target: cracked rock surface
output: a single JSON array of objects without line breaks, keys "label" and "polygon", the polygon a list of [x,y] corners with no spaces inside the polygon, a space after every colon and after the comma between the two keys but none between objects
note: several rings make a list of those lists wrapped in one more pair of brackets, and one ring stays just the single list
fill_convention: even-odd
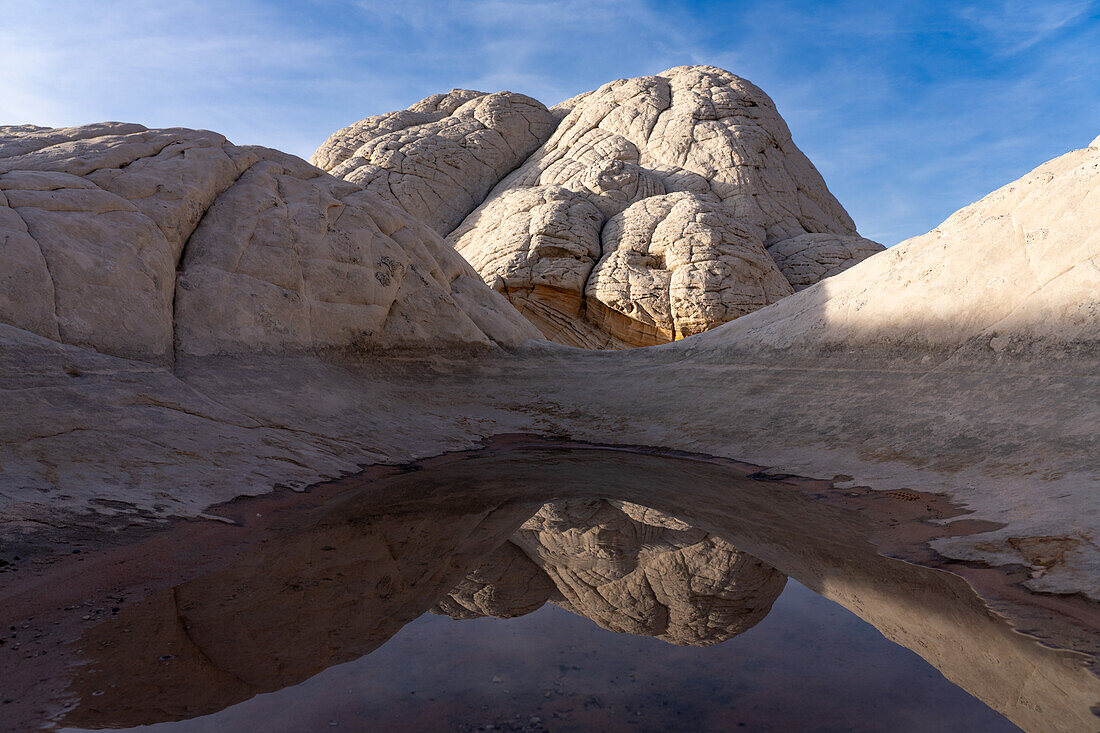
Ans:
[{"label": "cracked rock surface", "polygon": [[778,266],[780,271],[796,292],[802,290],[826,278],[837,274],[882,250],[882,245],[862,237],[824,233],[807,233],[778,242],[768,247],[767,252]]},{"label": "cracked rock surface", "polygon": [[610,218],[602,231],[602,255],[587,283],[588,318],[626,344],[648,345],[670,341],[700,332],[753,311],[794,292],[752,228],[741,225],[726,207],[694,193],[681,192],[645,198]]},{"label": "cracked rock surface", "polygon": [[[503,179],[479,207],[446,237],[496,290],[500,291],[552,341],[590,348],[620,348],[668,342],[730,321],[841,270],[882,249],[881,245],[859,237],[851,220],[805,155],[796,147],[772,100],[750,82],[715,67],[688,65],[653,76],[616,81],[550,109],[560,121],[552,136],[516,170]],[[594,207],[595,226],[576,228],[564,238],[554,223],[530,214],[541,197],[566,198]],[[540,274],[545,270],[569,274],[552,282]],[[511,226],[501,230],[501,222],[527,220],[529,227]],[[797,245],[807,236],[827,238],[809,245]],[[549,238],[564,240],[567,246],[547,245]]]},{"label": "cracked rock surface", "polygon": [[618,80],[548,108],[523,95],[457,90],[427,98],[408,109],[367,118],[335,133],[314,154],[312,162],[335,175],[364,186],[437,230],[550,341],[588,348],[624,348],[668,342],[727,322],[841,271],[883,248],[861,237],[812,164],[795,145],[772,101],[750,82],[713,66],[684,66],[646,77]]},{"label": "cracked rock surface", "polygon": [[468,90],[453,90],[447,94],[427,98],[406,110],[366,118],[334,133],[312,156],[312,164],[374,192],[445,236],[484,199],[489,190],[547,138],[555,125],[552,115],[538,100],[508,91],[490,94]]},{"label": "cracked rock surface", "polygon": [[419,347],[438,341],[469,347],[515,344],[538,334],[501,299],[483,286],[475,272],[427,226],[357,185],[331,177],[298,158],[271,149],[233,145],[214,132],[183,129],[148,130],[140,126],[109,123],[62,129],[25,126],[0,129],[0,321],[50,339],[110,355],[170,365],[177,352],[199,354]]}]

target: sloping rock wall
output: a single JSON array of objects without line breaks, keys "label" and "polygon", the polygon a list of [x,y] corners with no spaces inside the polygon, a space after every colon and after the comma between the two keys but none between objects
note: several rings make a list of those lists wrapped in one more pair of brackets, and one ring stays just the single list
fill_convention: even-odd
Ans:
[{"label": "sloping rock wall", "polygon": [[110,123],[67,129],[12,127],[0,129],[0,308],[0,321],[51,339],[121,357],[170,365],[177,350],[194,354],[423,347],[514,345],[537,335],[503,300],[486,289],[475,273],[433,230],[367,190],[327,175],[296,157],[265,148],[234,146],[214,132],[181,129],[147,130],[139,126]]}]

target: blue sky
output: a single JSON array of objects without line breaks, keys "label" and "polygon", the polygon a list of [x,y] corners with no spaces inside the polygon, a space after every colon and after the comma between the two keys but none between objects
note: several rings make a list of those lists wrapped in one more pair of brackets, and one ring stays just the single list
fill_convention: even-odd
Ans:
[{"label": "blue sky", "polygon": [[651,74],[682,63],[719,65],[758,84],[775,100],[793,134],[865,235],[889,245],[932,228],[954,211],[1065,151],[1085,146],[1100,132],[1100,0],[957,2],[701,2],[469,0],[454,2],[348,0],[115,2],[108,0],[0,0],[0,122],[62,126],[109,119],[219,130],[236,143],[269,145],[307,157],[332,131],[362,117],[407,106],[424,96],[456,87],[523,92],[551,104],[616,78]]}]

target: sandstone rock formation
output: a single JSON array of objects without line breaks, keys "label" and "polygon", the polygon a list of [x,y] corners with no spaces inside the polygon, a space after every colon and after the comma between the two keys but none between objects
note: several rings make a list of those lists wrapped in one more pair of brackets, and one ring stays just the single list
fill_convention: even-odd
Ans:
[{"label": "sandstone rock formation", "polygon": [[[456,375],[425,373],[408,383],[372,372],[349,375],[309,351],[257,353],[267,345],[308,340],[283,335],[252,305],[183,341],[200,354],[220,344],[239,350],[236,361],[216,363],[177,347],[188,372],[164,370],[169,328],[187,334],[185,293],[168,296],[162,282],[179,242],[186,279],[192,238],[217,250],[221,239],[200,237],[205,218],[177,176],[141,180],[147,167],[191,167],[194,156],[207,156],[227,192],[205,191],[214,214],[238,186],[230,177],[242,155],[269,155],[267,176],[278,158],[274,152],[228,146],[212,133],[137,130],[110,124],[76,131],[20,128],[1,149],[0,360],[6,419],[0,423],[0,500],[6,527],[33,528],[43,515],[104,512],[104,500],[138,514],[192,516],[211,503],[280,485],[301,487],[372,461],[398,461],[464,447],[498,431],[567,434],[589,440],[675,447],[740,457],[817,476],[871,470],[865,482],[885,489],[919,484],[964,495],[980,517],[1007,525],[993,555],[966,540],[950,541],[951,554],[1032,565],[1009,540],[1032,532],[1059,539],[1067,526],[1096,519],[1071,507],[1092,498],[1097,334],[1097,147],[1064,154],[955,215],[935,230],[749,315],[676,344],[622,354],[567,354],[535,346],[527,359],[465,363]],[[426,283],[450,317],[424,317],[435,335],[415,343],[450,354],[456,325],[477,318],[479,331],[503,342],[535,331],[426,230],[424,248],[464,272],[445,289],[446,276]],[[1067,538],[1070,559],[1036,571],[1030,587],[1100,596],[1100,557],[1089,529]],[[251,318],[274,334],[243,343],[238,318]],[[307,181],[279,174],[276,185],[350,185],[318,174]],[[108,287],[123,264],[135,273],[125,288]],[[134,203],[89,179],[117,188],[133,179]],[[104,230],[93,214],[108,202],[104,215],[117,225]],[[375,345],[401,343],[384,328]],[[1028,473],[1018,473],[1020,451],[1030,454]],[[209,283],[219,276],[216,251],[211,254]],[[408,218],[397,238],[421,225]],[[151,151],[144,159],[129,148],[138,143]],[[307,205],[292,220],[309,221]],[[407,309],[396,297],[393,318]],[[102,165],[111,156],[130,165]]]},{"label": "sandstone rock formation", "polygon": [[532,612],[548,600],[615,632],[652,636],[677,645],[706,646],[722,642],[747,630],[764,618],[784,587],[786,576],[725,542],[660,511],[629,502],[594,499],[571,499],[547,503],[513,535],[512,539],[474,570],[433,610],[458,619],[491,616],[506,618]]},{"label": "sandstone rock formation", "polygon": [[523,95],[507,92],[491,94],[457,89],[447,94],[428,97],[407,110],[366,118],[333,134],[315,153],[310,161],[328,172],[369,189],[445,235],[484,199],[489,190],[549,136],[555,120],[541,103]]},{"label": "sandstone rock formation", "polygon": [[[9,129],[0,150],[0,396],[0,537],[6,543],[83,526],[89,534],[174,517],[200,517],[212,504],[281,487],[298,488],[375,462],[397,463],[469,447],[499,433],[537,433],[605,443],[654,446],[745,460],[769,471],[823,477],[833,498],[852,485],[937,492],[972,514],[939,530],[961,533],[933,541],[940,556],[990,566],[973,575],[976,586],[1000,576],[995,566],[1028,569],[1013,588],[1060,594],[1063,601],[1100,598],[1100,516],[1094,511],[1100,274],[1100,147],[1070,152],[960,211],[936,229],[752,313],[677,343],[623,353],[594,353],[533,343],[511,353],[484,346],[515,342],[534,331],[425,225],[357,188],[270,150],[232,147],[212,133],[106,126],[75,130]],[[337,277],[317,271],[357,263],[369,265],[383,296],[351,307],[393,306],[380,331],[345,334],[296,311],[296,299],[330,304]],[[579,196],[574,216],[604,216],[609,201],[626,210],[650,181],[642,172],[596,203],[583,175],[547,204]],[[430,359],[370,358],[331,360],[329,349],[404,345],[434,348]],[[1035,730],[1051,729],[1015,683],[988,687]],[[253,285],[238,317],[182,293],[192,275],[197,288],[219,298]],[[593,494],[624,478],[604,448],[583,473]],[[772,230],[760,225],[759,243],[776,254],[785,240],[837,232]],[[383,283],[392,240],[409,260],[397,290]],[[652,493],[672,485],[685,495],[698,492],[700,482],[663,480],[648,469],[641,477]],[[513,492],[534,469],[528,461],[491,480]],[[839,599],[858,610],[873,583],[862,583]],[[687,193],[707,202],[714,189],[679,190],[664,179],[665,196]],[[340,208],[353,223],[370,218],[346,231],[326,211]],[[265,255],[253,260],[247,240],[255,235]],[[1031,618],[1009,599],[997,610]],[[421,330],[386,324],[405,315]],[[483,346],[477,360],[454,346]],[[896,498],[884,492],[874,499],[887,509]],[[739,539],[737,545],[766,560],[769,556]],[[582,115],[590,94],[566,116]],[[817,587],[836,594],[826,575]],[[849,520],[876,522],[870,511]]]},{"label": "sandstone rock formation", "polygon": [[[945,370],[969,361],[1014,359],[1042,369],[1073,369],[1077,359],[1090,359],[1100,352],[1100,320],[1097,316],[1100,286],[1100,152],[1094,146],[1062,155],[953,214],[932,231],[901,243],[883,253],[748,318],[727,325],[681,347],[686,351],[714,349],[716,358],[727,358],[734,349],[763,360],[777,356],[789,364],[793,353],[807,361],[859,348],[868,357],[919,361]],[[819,246],[816,238],[807,250],[781,243],[770,248],[786,257],[787,268],[805,262],[806,252]],[[822,238],[823,248],[836,246]]]},{"label": "sandstone rock formation", "polygon": [[492,245],[481,248],[466,248],[459,250],[495,290],[508,296],[517,309],[549,339],[562,343],[601,347],[613,344],[608,335],[573,315],[584,308],[583,292],[592,267],[602,254],[599,243],[602,214],[594,205],[579,194],[557,185],[505,191],[482,206],[451,236],[460,238],[475,227],[480,231],[491,232]]},{"label": "sandstone rock formation", "polygon": [[[553,108],[562,119],[551,138],[520,167],[497,185],[487,200],[447,237],[494,288],[502,292],[552,340],[585,347],[652,345],[697,333],[774,302],[793,291],[784,274],[791,273],[798,289],[833,274],[883,248],[857,236],[854,225],[811,164],[791,141],[790,133],[768,96],[748,82],[715,67],[678,67],[654,76],[613,82]],[[553,222],[533,212],[550,197],[573,210],[584,200],[591,205],[585,216],[595,218],[596,236],[591,225],[562,234]],[[545,270],[569,275],[554,280],[541,274]],[[826,237],[802,246],[807,236]],[[779,268],[769,254],[778,252]]]},{"label": "sandstone rock formation", "polygon": [[767,252],[776,263],[781,273],[796,291],[802,290],[826,278],[837,274],[883,249],[881,245],[865,238],[823,233],[807,233],[778,242],[768,247]]},{"label": "sandstone rock formation", "polygon": [[852,222],[796,145],[770,99],[751,83],[713,66],[676,67],[656,76],[616,81],[547,109],[523,95],[458,90],[428,98],[406,110],[368,118],[335,133],[312,157],[314,164],[377,193],[443,234],[495,290],[504,294],[549,340],[591,348],[617,348],[658,344],[694,334],[743,315],[835,273],[883,248],[857,235]]},{"label": "sandstone rock formation", "polygon": [[322,173],[299,159],[270,149],[234,146],[216,133],[183,129],[149,130],[136,125],[107,124],[65,129],[22,127],[0,129],[0,317],[0,321],[51,339],[116,356],[170,364],[177,350],[197,354],[325,349],[420,347],[440,341],[466,346],[513,345],[538,334],[481,283],[474,272],[433,231],[373,193]]},{"label": "sandstone rock formation", "polygon": [[691,193],[681,192],[650,197],[637,202],[608,219],[601,234],[603,254],[586,284],[587,318],[626,344],[648,345],[674,340],[700,332],[770,304],[791,293],[793,289],[752,231],[740,223],[724,205],[702,199]]}]

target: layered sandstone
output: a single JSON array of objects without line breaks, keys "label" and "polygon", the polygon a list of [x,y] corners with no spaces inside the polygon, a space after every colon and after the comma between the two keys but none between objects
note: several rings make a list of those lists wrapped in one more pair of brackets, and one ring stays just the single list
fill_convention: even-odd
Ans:
[{"label": "layered sandstone", "polygon": [[[661,343],[698,333],[779,300],[794,289],[827,277],[883,248],[858,236],[853,223],[792,139],[772,100],[748,81],[714,67],[678,67],[654,76],[616,81],[555,108],[563,117],[552,137],[518,169],[499,183],[483,204],[447,237],[494,288],[502,292],[552,340],[584,347],[626,347]],[[818,257],[825,265],[783,267],[770,254],[807,235],[827,236],[834,244]],[[584,214],[595,223],[560,234],[560,223],[583,202],[590,204]],[[551,198],[557,202],[556,216],[535,216],[532,209]],[[548,279],[541,272],[568,273],[568,277]],[[501,222],[519,223],[502,230]],[[795,272],[795,284],[784,276]]]}]

